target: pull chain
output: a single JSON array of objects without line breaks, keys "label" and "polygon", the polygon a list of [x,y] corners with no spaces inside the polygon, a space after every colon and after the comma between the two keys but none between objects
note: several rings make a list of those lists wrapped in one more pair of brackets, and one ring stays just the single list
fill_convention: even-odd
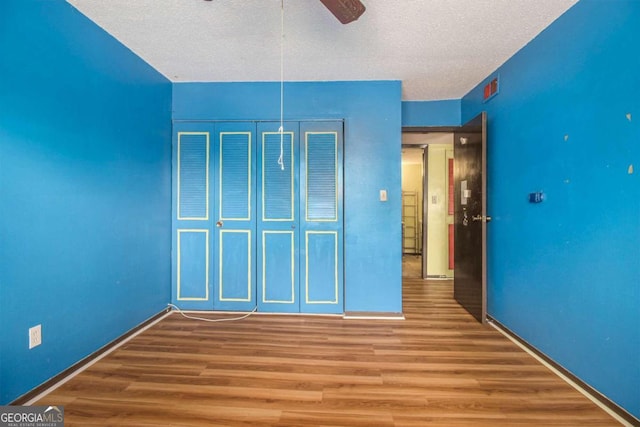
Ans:
[{"label": "pull chain", "polygon": [[280,137],[280,154],[277,162],[281,170],[285,170],[284,163],[284,129],[283,125],[284,107],[284,0],[281,0],[281,29],[280,52],[280,125],[279,129]]}]

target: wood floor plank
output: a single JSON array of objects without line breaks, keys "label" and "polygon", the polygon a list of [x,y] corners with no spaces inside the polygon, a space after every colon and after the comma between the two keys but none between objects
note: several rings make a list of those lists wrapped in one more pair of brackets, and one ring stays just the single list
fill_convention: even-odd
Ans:
[{"label": "wood floor plank", "polygon": [[[616,426],[615,420],[495,330],[479,324],[456,303],[452,296],[452,283],[447,281],[425,281],[404,277],[404,320],[368,320],[323,316],[254,315],[238,322],[208,323],[189,320],[174,314],[139,335],[42,399],[38,404],[64,404],[66,426],[261,426],[280,427],[321,426],[344,427],[367,426],[395,427],[434,426]],[[229,317],[229,314],[202,314],[211,318]]]}]

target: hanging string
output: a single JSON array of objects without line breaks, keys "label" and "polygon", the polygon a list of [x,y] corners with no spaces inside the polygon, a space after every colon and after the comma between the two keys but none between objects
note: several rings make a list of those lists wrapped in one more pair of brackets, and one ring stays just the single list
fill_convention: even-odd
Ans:
[{"label": "hanging string", "polygon": [[284,170],[284,130],[283,126],[284,104],[284,0],[281,0],[281,28],[280,51],[280,125],[279,129],[280,137],[280,154],[277,162],[281,169]]}]

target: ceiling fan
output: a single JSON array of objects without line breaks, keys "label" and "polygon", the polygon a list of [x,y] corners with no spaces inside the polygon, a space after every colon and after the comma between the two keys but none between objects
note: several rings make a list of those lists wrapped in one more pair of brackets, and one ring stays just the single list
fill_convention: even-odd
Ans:
[{"label": "ceiling fan", "polygon": [[[342,24],[347,24],[358,19],[365,11],[366,9],[360,0],[320,0],[330,12],[331,11]],[[212,0],[205,0],[210,1]]]},{"label": "ceiling fan", "polygon": [[358,19],[365,11],[366,9],[360,0],[320,0],[336,17],[342,24],[347,24]]}]

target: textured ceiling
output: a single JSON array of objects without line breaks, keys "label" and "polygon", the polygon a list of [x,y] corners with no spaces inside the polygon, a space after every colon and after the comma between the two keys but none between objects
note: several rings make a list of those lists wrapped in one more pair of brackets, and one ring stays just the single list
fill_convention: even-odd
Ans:
[{"label": "textured ceiling", "polygon": [[[457,99],[464,95],[578,0],[362,0],[368,9],[360,19],[344,26],[317,0],[284,0],[284,79],[290,81],[364,80],[403,80],[403,100]],[[281,0],[67,0],[73,5],[171,80],[176,82],[193,81],[280,81]]]}]

